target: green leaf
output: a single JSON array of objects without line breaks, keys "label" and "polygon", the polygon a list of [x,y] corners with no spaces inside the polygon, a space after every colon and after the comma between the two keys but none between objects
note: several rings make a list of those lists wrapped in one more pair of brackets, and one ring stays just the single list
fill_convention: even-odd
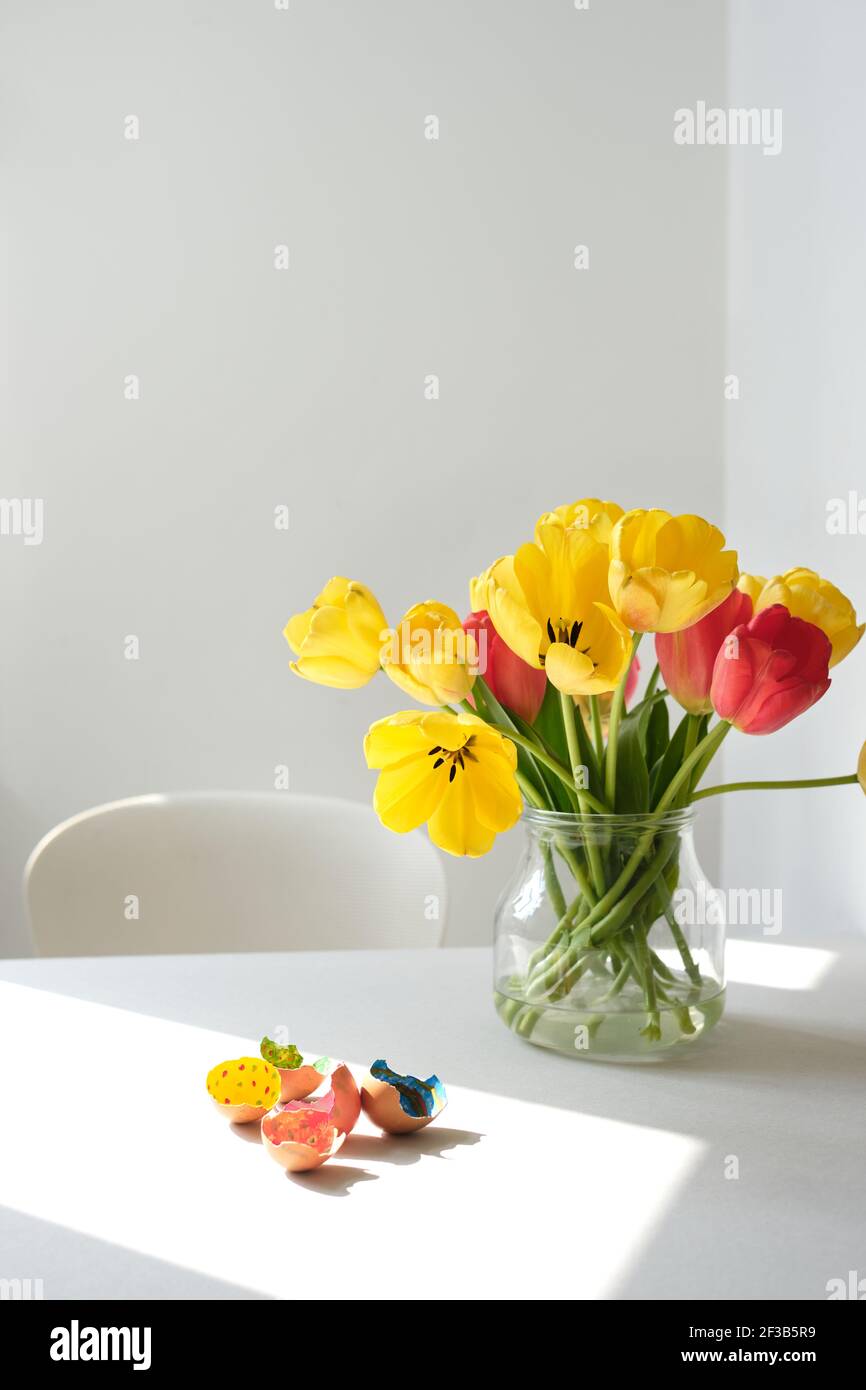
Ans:
[{"label": "green leaf", "polygon": [[[518,746],[518,766],[536,787],[552,809],[570,813],[574,808],[568,796],[568,791],[559,777],[542,763],[534,758],[525,750]],[[511,717],[516,729],[526,737],[540,740],[545,743],[538,729],[512,712]],[[545,747],[546,752],[553,754],[553,749]]]},{"label": "green leaf", "polygon": [[588,769],[589,781],[588,790],[599,799],[604,799],[604,790],[602,774],[598,765],[596,753],[580,709],[577,707],[575,714],[575,724],[581,763]]},{"label": "green leaf", "polygon": [[563,727],[559,693],[548,683],[542,705],[533,727],[554,755],[563,765],[568,766],[569,760],[565,732]]},{"label": "green leaf", "polygon": [[651,768],[663,757],[670,740],[668,707],[664,699],[653,703],[646,730],[646,744],[645,749],[647,766]]},{"label": "green leaf", "polygon": [[684,752],[690,715],[684,714],[671,738],[663,757],[653,766],[650,789],[652,807],[656,805],[684,760]]},{"label": "green leaf", "polygon": [[628,814],[646,812],[649,808],[649,776],[644,748],[643,715],[636,713],[635,718],[628,717],[622,721],[619,732],[616,775],[615,808],[617,814]]}]

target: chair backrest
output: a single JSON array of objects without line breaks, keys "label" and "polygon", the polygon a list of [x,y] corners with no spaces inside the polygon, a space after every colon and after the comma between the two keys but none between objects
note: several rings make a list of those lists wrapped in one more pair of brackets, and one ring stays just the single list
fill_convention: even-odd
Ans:
[{"label": "chair backrest", "polygon": [[438,852],[420,831],[398,836],[382,828],[370,807],[340,799],[277,793],[201,793],[142,796],[89,809],[54,828],[33,850],[25,871],[25,890],[33,939],[40,955],[100,955],[433,946],[441,944],[448,902],[444,868]]}]

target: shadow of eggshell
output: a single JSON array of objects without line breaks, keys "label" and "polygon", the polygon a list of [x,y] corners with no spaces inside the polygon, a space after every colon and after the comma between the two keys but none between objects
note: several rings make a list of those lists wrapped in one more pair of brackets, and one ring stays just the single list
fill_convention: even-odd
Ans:
[{"label": "shadow of eggshell", "polygon": [[437,1076],[432,1076],[426,1080],[398,1074],[390,1069],[385,1061],[381,1059],[373,1063],[361,1084],[361,1102],[365,1111],[378,1127],[391,1134],[408,1133],[425,1127],[441,1113],[447,1103],[445,1088]]},{"label": "shadow of eggshell", "polygon": [[288,1171],[303,1171],[319,1167],[337,1152],[347,1136],[337,1128],[334,1117],[336,1098],[332,1090],[326,1096],[311,1100],[296,1100],[278,1103],[263,1119],[261,1130],[262,1143],[272,1158]]},{"label": "shadow of eggshell", "polygon": [[244,1057],[225,1061],[212,1068],[207,1077],[207,1090],[213,1102],[223,1116],[231,1122],[243,1124],[261,1120],[273,1106],[280,1089],[280,1082],[276,1069],[259,1057]]}]

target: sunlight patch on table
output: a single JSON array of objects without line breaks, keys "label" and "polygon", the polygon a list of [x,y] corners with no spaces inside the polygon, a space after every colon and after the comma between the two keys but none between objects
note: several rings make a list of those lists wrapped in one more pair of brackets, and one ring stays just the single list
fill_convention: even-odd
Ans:
[{"label": "sunlight patch on table", "polygon": [[816,989],[838,958],[838,953],[824,949],[771,942],[728,939],[726,951],[726,974],[729,983],[756,985],[760,987],[794,990]]},{"label": "sunlight patch on table", "polygon": [[[279,1297],[461,1298],[596,1298],[608,1296],[658,1230],[707,1146],[693,1137],[454,1086],[441,1119],[415,1139],[383,1140],[364,1116],[339,1155],[319,1171],[291,1179],[262,1151],[256,1132],[237,1133],[219,1116],[205,1092],[205,1073],[219,1060],[254,1050],[251,1040],[21,986],[0,982],[0,1040],[7,1086],[23,1085],[17,1105],[8,1094],[0,1115],[4,1204],[28,1214],[251,1290]],[[33,1053],[20,1057],[23,1038],[32,1039]]]}]

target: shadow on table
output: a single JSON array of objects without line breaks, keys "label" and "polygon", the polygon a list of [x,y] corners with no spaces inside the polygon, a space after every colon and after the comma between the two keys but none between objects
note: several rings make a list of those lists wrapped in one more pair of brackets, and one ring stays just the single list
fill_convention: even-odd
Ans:
[{"label": "shadow on table", "polygon": [[418,1132],[395,1136],[386,1134],[374,1135],[363,1133],[354,1133],[348,1137],[342,1151],[354,1158],[364,1158],[372,1161],[389,1163],[399,1166],[416,1165],[424,1156],[441,1157],[459,1147],[476,1145],[485,1136],[474,1131],[449,1129],[436,1125]]},{"label": "shadow on table", "polygon": [[342,1197],[348,1196],[357,1184],[377,1180],[379,1175],[352,1164],[344,1164],[336,1157],[320,1167],[304,1172],[286,1172],[285,1177],[291,1184],[303,1187],[307,1190],[323,1196]]},{"label": "shadow on table", "polygon": [[[482,1134],[472,1131],[436,1127],[418,1132],[396,1136],[385,1134],[354,1133],[348,1136],[343,1146],[328,1163],[306,1172],[286,1172],[287,1179],[321,1195],[332,1196],[347,1196],[357,1184],[375,1180],[381,1176],[343,1158],[404,1166],[414,1165],[426,1157],[442,1157],[459,1147],[476,1145],[484,1138]],[[241,1125],[231,1124],[230,1131],[244,1142],[261,1145],[261,1127],[259,1123]]]}]

